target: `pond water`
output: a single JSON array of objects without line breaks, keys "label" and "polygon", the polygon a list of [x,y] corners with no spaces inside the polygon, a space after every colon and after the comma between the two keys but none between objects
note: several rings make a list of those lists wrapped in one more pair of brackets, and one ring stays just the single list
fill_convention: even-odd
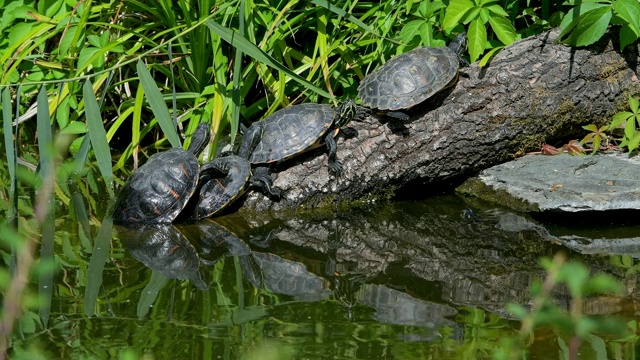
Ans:
[{"label": "pond water", "polygon": [[[61,217],[57,220],[54,253],[60,269],[51,281],[52,291],[37,313],[26,316],[45,320],[47,329],[33,328],[23,319],[13,346],[18,349],[40,348],[47,358],[116,358],[124,355],[162,359],[475,359],[490,358],[503,339],[515,336],[520,326],[505,309],[507,303],[531,304],[530,283],[545,276],[538,259],[561,252],[588,265],[594,273],[611,273],[626,286],[626,296],[597,298],[585,305],[585,312],[634,320],[637,292],[637,252],[633,254],[634,237],[640,237],[640,228],[629,224],[581,223],[579,236],[571,233],[571,225],[540,219],[445,194],[417,202],[395,202],[347,212],[309,212],[302,214],[255,214],[251,219],[235,213],[202,222],[169,226],[125,228],[112,225],[109,219],[85,225]],[[595,336],[580,347],[580,359],[631,359],[635,357],[636,340]],[[550,329],[537,330],[527,359],[564,358],[566,338]],[[561,307],[569,308],[570,298],[566,291],[559,290],[555,296]],[[619,238],[607,237],[610,231]]]}]

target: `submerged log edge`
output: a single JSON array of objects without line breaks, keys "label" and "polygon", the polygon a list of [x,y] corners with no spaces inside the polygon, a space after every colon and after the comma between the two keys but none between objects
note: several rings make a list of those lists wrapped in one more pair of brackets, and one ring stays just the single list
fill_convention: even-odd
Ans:
[{"label": "submerged log edge", "polygon": [[538,149],[543,142],[551,143],[571,136],[578,139],[587,134],[580,126],[593,123],[602,124],[610,120],[613,114],[628,107],[628,95],[640,96],[639,44],[629,45],[622,54],[618,51],[617,33],[611,33],[593,46],[578,49],[554,43],[560,31],[556,29],[516,42],[500,51],[484,69],[475,64],[462,70],[456,86],[410,111],[411,120],[403,124],[383,123],[376,116],[347,125],[358,130],[358,136],[348,139],[339,139],[337,156],[344,166],[342,176],[337,178],[328,172],[326,151],[313,151],[273,167],[274,185],[284,190],[281,201],[273,201],[258,192],[249,192],[239,211],[293,210],[332,206],[342,202],[355,203],[387,198],[409,184],[423,184],[425,190],[433,183],[474,174],[481,170],[512,159],[519,153]]}]

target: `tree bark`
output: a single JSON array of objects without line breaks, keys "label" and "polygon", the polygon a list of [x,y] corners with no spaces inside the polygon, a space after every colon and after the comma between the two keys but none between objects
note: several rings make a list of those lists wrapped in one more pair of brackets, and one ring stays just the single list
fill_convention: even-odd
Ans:
[{"label": "tree bark", "polygon": [[577,49],[554,43],[559,33],[558,29],[516,42],[500,51],[486,67],[482,68],[475,64],[463,69],[456,85],[410,111],[411,120],[403,124],[383,123],[373,115],[364,121],[348,124],[359,132],[356,137],[338,140],[338,157],[344,168],[342,175],[337,179],[328,172],[326,151],[318,150],[303,154],[291,160],[273,167],[274,185],[283,190],[283,197],[278,201],[273,201],[258,192],[251,192],[244,201],[242,211],[269,210],[289,210],[334,205],[344,202],[366,202],[389,197],[410,186],[417,191],[427,191],[433,184],[471,175],[481,170],[512,159],[519,154],[539,148],[542,143],[550,143],[570,137],[578,139],[587,134],[582,125],[608,122],[614,113],[627,107],[628,95],[638,96],[640,92],[638,45],[628,47],[624,53],[619,53],[614,33],[591,47]]}]

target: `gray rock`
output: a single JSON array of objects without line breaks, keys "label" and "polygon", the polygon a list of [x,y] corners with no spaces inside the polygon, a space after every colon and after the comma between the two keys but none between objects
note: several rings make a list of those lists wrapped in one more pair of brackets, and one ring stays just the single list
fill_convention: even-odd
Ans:
[{"label": "gray rock", "polygon": [[484,170],[477,176],[468,180],[457,189],[459,192],[510,207],[516,210],[528,212],[561,211],[569,212],[640,209],[640,159],[630,158],[627,153],[611,152],[589,156],[572,156],[565,154],[551,156],[531,155]]}]

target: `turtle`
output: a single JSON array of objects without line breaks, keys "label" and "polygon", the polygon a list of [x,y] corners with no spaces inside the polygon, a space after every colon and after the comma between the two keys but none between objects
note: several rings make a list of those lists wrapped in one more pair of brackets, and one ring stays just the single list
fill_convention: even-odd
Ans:
[{"label": "turtle", "polygon": [[207,124],[203,123],[198,126],[193,135],[190,147],[186,150],[179,148],[175,148],[152,155],[145,164],[133,172],[121,190],[114,206],[112,217],[115,223],[141,223],[145,224],[160,223],[172,223],[182,211],[197,188],[200,171],[199,163],[196,156],[200,154],[210,139],[210,130]]},{"label": "turtle", "polygon": [[446,47],[419,47],[391,59],[381,67],[364,78],[358,86],[358,94],[363,106],[381,111],[387,116],[401,120],[407,120],[410,116],[399,110],[408,109],[423,102],[442,90],[454,85],[457,79],[460,65],[465,66],[469,64],[460,56],[466,47],[467,41],[466,33],[462,32]]},{"label": "turtle", "polygon": [[246,186],[251,175],[251,165],[246,158],[231,154],[226,156],[216,158],[202,166],[200,172],[200,182],[197,196],[193,196],[193,201],[197,202],[190,216],[191,218],[196,220],[212,216],[218,213],[230,205],[245,192]]},{"label": "turtle", "polygon": [[341,174],[342,166],[336,157],[336,142],[334,138],[340,129],[351,121],[360,119],[360,111],[354,100],[349,99],[336,108],[326,104],[305,103],[291,106],[277,111],[261,121],[255,122],[245,131],[244,138],[237,155],[249,160],[251,164],[258,165],[255,170],[250,180],[250,185],[262,189],[267,195],[280,197],[280,190],[271,187],[271,180],[267,164],[279,162],[290,158],[303,152],[315,148],[324,142],[328,151],[328,162],[329,168],[338,178]]}]

